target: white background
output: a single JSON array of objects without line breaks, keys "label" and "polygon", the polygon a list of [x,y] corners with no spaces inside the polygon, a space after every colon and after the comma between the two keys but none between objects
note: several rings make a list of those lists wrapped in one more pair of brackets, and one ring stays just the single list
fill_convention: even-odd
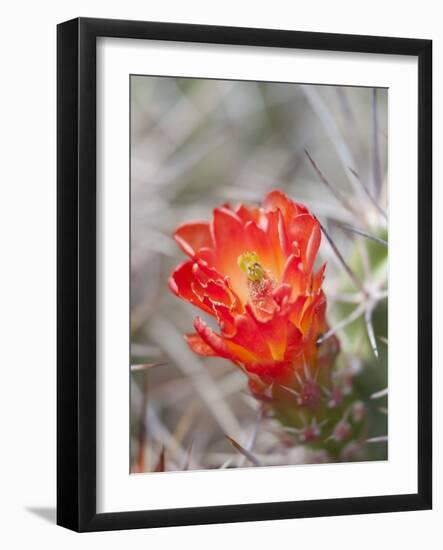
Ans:
[{"label": "white background", "polygon": [[[192,0],[157,3],[76,0],[58,4],[41,1],[10,4],[2,12],[2,85],[0,89],[0,125],[2,140],[0,223],[2,254],[0,295],[1,327],[0,442],[0,543],[6,548],[40,547],[55,548],[95,548],[100,544],[110,549],[130,545],[157,548],[266,548],[281,543],[294,547],[358,549],[425,546],[431,550],[442,546],[443,496],[440,472],[435,471],[435,510],[424,512],[284,521],[247,524],[176,528],[147,531],[76,535],[53,525],[55,498],[55,26],[57,22],[80,15],[89,16],[283,28],[302,30],[434,38],[434,152],[442,151],[443,39],[438,3],[429,1],[396,3],[376,0],[359,4],[343,0],[295,3],[275,0],[271,3],[224,1],[218,3]],[[443,407],[435,398],[435,464],[442,463],[441,430]],[[441,211],[443,166],[441,158],[435,158],[434,212]],[[441,361],[441,344],[436,342],[434,351],[435,395],[440,396],[443,378],[438,368]],[[441,290],[435,284],[434,293],[435,322],[434,333],[439,338],[442,305]],[[441,256],[435,243],[435,282],[442,279]],[[436,242],[443,229],[441,216],[435,218]]]}]

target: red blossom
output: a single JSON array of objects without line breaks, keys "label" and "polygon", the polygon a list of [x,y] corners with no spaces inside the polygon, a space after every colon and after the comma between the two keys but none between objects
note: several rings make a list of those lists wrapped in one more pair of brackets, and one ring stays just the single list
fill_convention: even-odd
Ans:
[{"label": "red blossom", "polygon": [[260,387],[273,382],[288,383],[307,366],[321,364],[317,342],[318,338],[327,328],[325,317],[326,301],[322,288],[325,263],[314,273],[314,266],[321,239],[320,224],[304,205],[292,201],[276,189],[268,194],[261,207],[249,207],[241,204],[233,210],[227,205],[214,209],[211,222],[196,221],[183,224],[176,229],[174,238],[189,259],[177,267],[170,278],[169,285],[172,292],[215,318],[220,332],[214,332],[199,316],[195,320],[195,334],[187,335],[186,340],[193,351],[199,355],[223,357],[238,365],[250,378],[251,386]]}]

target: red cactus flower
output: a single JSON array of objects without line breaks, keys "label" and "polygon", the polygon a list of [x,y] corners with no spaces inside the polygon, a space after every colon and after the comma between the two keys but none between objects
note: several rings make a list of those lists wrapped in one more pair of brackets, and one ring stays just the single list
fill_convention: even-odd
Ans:
[{"label": "red cactus flower", "polygon": [[262,387],[274,381],[289,384],[299,371],[324,360],[324,350],[320,355],[317,343],[318,338],[327,328],[325,317],[326,301],[322,288],[325,263],[314,274],[314,265],[321,238],[320,224],[304,205],[292,201],[276,189],[268,194],[261,207],[248,207],[242,204],[233,210],[227,205],[214,209],[211,222],[196,221],[179,225],[174,235],[176,242],[190,258],[176,268],[169,280],[170,291],[216,319],[221,333],[215,333],[199,316],[195,320],[195,334],[185,336],[189,345],[195,353],[206,356],[218,356],[230,360],[246,372],[253,386]]}]

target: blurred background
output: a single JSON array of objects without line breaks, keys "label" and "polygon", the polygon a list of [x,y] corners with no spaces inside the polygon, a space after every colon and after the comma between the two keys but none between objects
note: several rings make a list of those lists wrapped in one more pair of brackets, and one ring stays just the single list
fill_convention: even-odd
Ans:
[{"label": "blurred background", "polygon": [[[368,433],[361,460],[382,460],[387,458],[387,175],[387,126],[388,90],[382,89],[259,82],[230,81],[163,77],[131,76],[131,472],[243,467],[254,465],[225,438],[226,433],[244,449],[250,449],[264,466],[322,462],[322,457],[284,437],[272,420],[261,417],[258,403],[248,394],[246,377],[225,359],[198,357],[189,350],[182,335],[193,331],[193,320],[200,311],[169,293],[167,282],[174,267],[186,258],[171,237],[177,224],[195,219],[210,219],[213,208],[223,203],[259,203],[267,192],[278,187],[293,199],[303,203],[319,218],[332,242],[323,236],[318,260],[329,262],[324,286],[328,302],[328,320],[342,343],[340,363],[354,370],[356,390],[368,409]],[[367,289],[371,299],[364,299],[362,289]]]}]

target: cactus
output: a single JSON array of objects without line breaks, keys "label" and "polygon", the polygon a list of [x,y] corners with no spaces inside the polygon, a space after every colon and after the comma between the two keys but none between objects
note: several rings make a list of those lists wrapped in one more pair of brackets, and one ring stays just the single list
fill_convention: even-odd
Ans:
[{"label": "cactus", "polygon": [[[219,332],[214,331],[198,316],[194,322],[196,333],[186,335],[186,341],[193,352],[203,356],[217,356],[231,361],[246,374],[250,392],[262,405],[264,414],[279,422],[285,435],[311,450],[323,452],[329,461],[351,460],[359,457],[367,432],[366,407],[353,386],[353,372],[349,366],[338,361],[340,347],[335,328],[330,329],[326,317],[327,300],[322,287],[326,264],[315,271],[314,266],[323,231],[349,278],[360,289],[361,299],[356,313],[364,316],[370,345],[374,354],[379,355],[372,325],[372,312],[383,295],[378,285],[369,286],[359,282],[358,260],[347,263],[326,230],[304,205],[292,201],[277,189],[267,194],[262,206],[249,207],[241,203],[234,209],[227,205],[214,210],[211,222],[187,222],[175,230],[175,241],[190,258],[175,269],[169,281],[170,291],[217,320]],[[321,174],[317,166],[307,152],[315,169]],[[354,313],[348,319],[354,320]]]}]

